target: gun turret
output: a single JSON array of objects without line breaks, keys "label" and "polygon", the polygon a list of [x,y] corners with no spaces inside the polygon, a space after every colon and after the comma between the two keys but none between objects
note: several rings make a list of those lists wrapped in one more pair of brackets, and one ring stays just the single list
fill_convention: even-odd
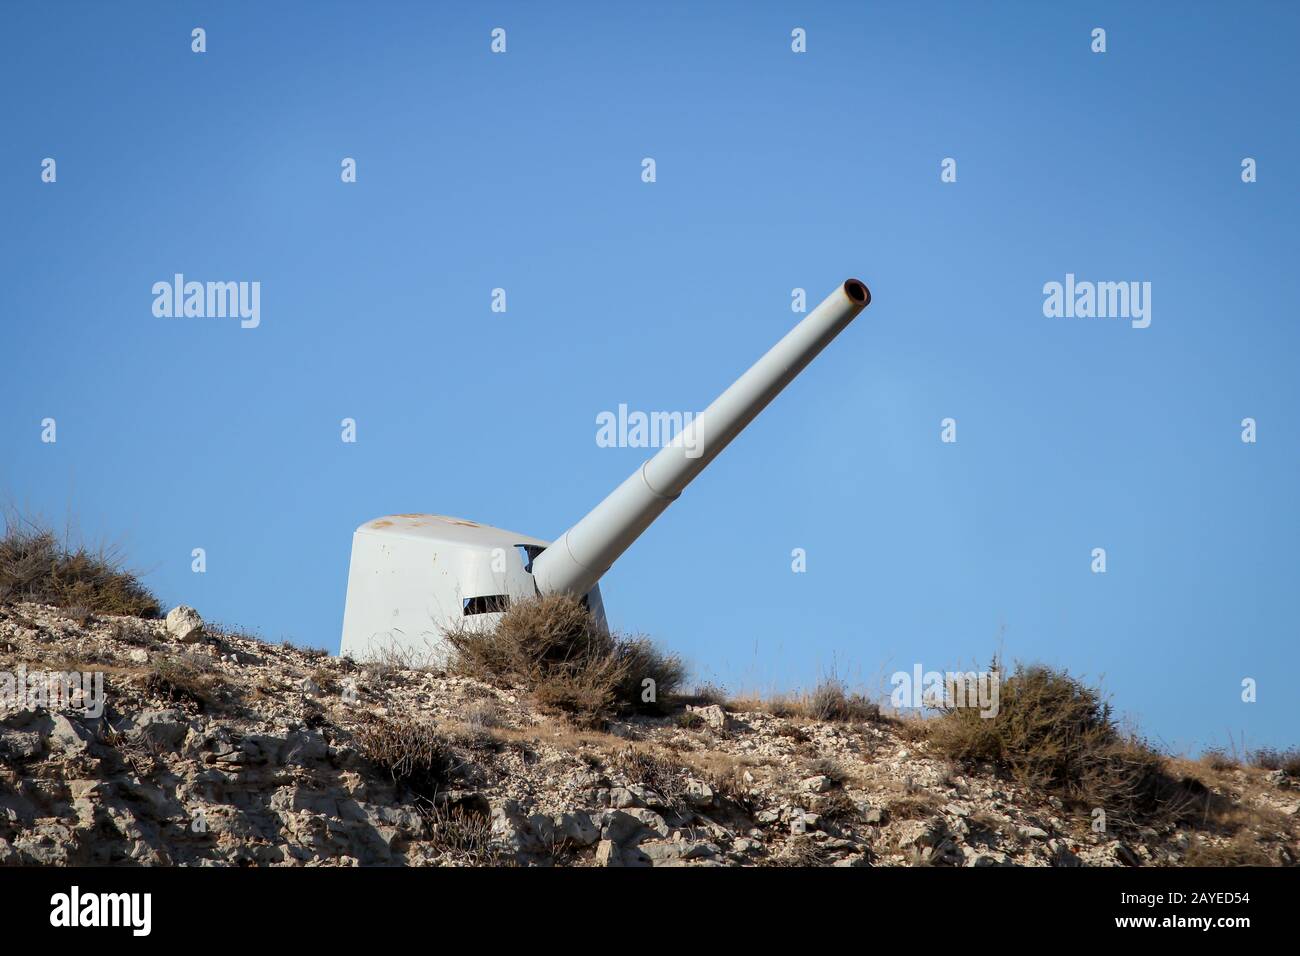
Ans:
[{"label": "gun turret", "polygon": [[511,602],[543,594],[568,593],[583,598],[598,621],[605,619],[598,579],[732,439],[871,301],[865,284],[853,279],[845,281],[664,447],[553,543],[467,520],[423,513],[391,515],[364,523],[354,534],[340,653],[363,657],[395,648],[436,659],[446,656],[445,629],[450,626],[492,626]]}]

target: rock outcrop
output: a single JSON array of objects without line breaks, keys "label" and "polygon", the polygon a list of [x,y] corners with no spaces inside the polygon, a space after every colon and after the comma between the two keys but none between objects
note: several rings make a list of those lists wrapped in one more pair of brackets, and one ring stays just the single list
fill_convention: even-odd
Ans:
[{"label": "rock outcrop", "polygon": [[[163,621],[122,618],[76,619],[50,606],[0,606],[0,669],[13,684],[41,671],[103,674],[102,712],[84,688],[79,707],[0,693],[0,864],[346,865],[494,864],[624,866],[826,865],[1063,866],[1178,865],[1194,843],[1231,843],[1232,835],[1191,834],[1172,828],[1107,832],[1051,796],[1018,788],[985,768],[959,768],[932,754],[906,725],[885,719],[831,724],[704,701],[665,718],[633,718],[602,731],[580,730],[537,712],[523,688],[504,689],[434,671],[355,662],[288,645],[274,645],[203,623],[194,609],[178,608]],[[1237,767],[1209,783],[1270,829],[1260,845],[1275,863],[1291,863],[1298,855],[1300,793],[1286,776]],[[377,726],[397,741],[411,724],[433,729],[429,760],[389,759],[373,745]]]}]

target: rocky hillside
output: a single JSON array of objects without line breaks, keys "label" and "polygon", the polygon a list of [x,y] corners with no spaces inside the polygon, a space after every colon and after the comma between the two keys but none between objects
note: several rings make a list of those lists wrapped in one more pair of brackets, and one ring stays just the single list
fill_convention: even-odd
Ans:
[{"label": "rocky hillside", "polygon": [[[939,752],[923,724],[873,716],[825,721],[750,704],[694,698],[659,716],[630,716],[588,730],[540,707],[530,691],[388,662],[364,665],[207,626],[186,608],[163,620],[102,616],[28,603],[0,605],[0,723],[0,864],[356,865],[495,864],[604,866],[919,865],[1119,866],[1236,863],[1291,864],[1300,856],[1300,793],[1288,773],[1221,762],[1170,762],[1181,787],[1204,801],[1199,823],[1184,818],[1094,831],[1094,817],[1049,791],[1028,789],[988,764],[953,761]],[[103,673],[105,705],[98,714],[12,696],[37,671]]]}]

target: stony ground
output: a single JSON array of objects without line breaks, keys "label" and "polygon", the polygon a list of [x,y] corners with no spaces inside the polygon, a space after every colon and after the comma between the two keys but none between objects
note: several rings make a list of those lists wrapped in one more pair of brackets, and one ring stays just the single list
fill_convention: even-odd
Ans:
[{"label": "stony ground", "polygon": [[[668,716],[613,724],[604,731],[578,730],[536,711],[526,694],[424,670],[357,663],[286,645],[272,645],[173,614],[172,621],[79,617],[52,607],[21,604],[0,607],[0,672],[28,668],[104,672],[108,707],[97,719],[65,710],[0,704],[0,808],[0,864],[369,865],[397,864],[680,865],[1131,865],[1179,865],[1194,845],[1229,852],[1244,839],[1265,862],[1288,864],[1300,857],[1300,789],[1279,772],[1182,764],[1236,809],[1238,833],[1152,829],[1101,834],[1053,797],[1021,790],[983,768],[958,769],[928,752],[924,735],[905,722],[827,723],[705,703]],[[403,727],[431,725],[449,757],[439,792],[422,794],[373,762],[365,741],[376,727]]]}]

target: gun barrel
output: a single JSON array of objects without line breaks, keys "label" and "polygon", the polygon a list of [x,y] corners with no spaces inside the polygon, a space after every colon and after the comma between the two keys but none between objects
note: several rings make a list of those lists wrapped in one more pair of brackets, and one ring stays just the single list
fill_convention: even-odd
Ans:
[{"label": "gun barrel", "polygon": [[540,593],[586,594],[613,563],[747,424],[835,338],[870,302],[870,292],[863,282],[851,278],[836,289],[676,436],[594,508],[533,560],[534,581]]}]

